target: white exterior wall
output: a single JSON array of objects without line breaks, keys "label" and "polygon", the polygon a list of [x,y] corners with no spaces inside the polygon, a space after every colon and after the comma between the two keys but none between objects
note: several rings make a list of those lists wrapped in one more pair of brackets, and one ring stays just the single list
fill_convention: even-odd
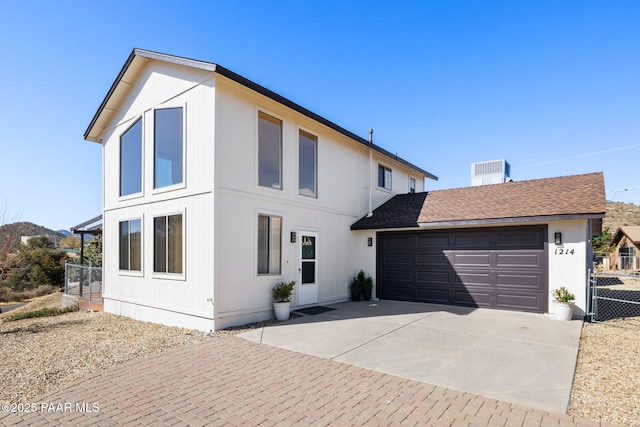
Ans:
[{"label": "white exterior wall", "polygon": [[[548,227],[549,285],[549,292],[563,286],[576,296],[575,304],[574,317],[583,317],[586,309],[586,291],[588,270],[592,263],[592,254],[590,236],[590,225],[588,220],[558,221],[549,223]],[[554,242],[554,237],[556,232],[562,233],[562,245],[556,246]],[[553,313],[553,302],[550,294],[548,312]]]},{"label": "white exterior wall", "polygon": [[[277,282],[297,280],[292,306],[297,306],[300,286],[298,243],[290,243],[290,232],[310,231],[318,233],[317,256],[318,304],[326,304],[347,300],[350,296],[348,285],[352,277],[362,268],[375,278],[375,246],[369,247],[363,233],[350,231],[350,225],[369,211],[370,183],[373,183],[371,207],[377,207],[395,194],[408,192],[409,169],[369,150],[365,146],[321,125],[302,115],[219,76],[216,91],[216,121],[215,232],[216,240],[215,263],[215,299],[216,329],[273,317],[271,289]],[[283,121],[282,190],[258,187],[257,120],[259,110]],[[257,223],[259,213],[282,217],[282,251],[281,274],[266,276],[257,275]],[[299,128],[317,136],[317,198],[298,195],[298,134]],[[377,188],[378,160],[392,169],[392,192]],[[416,191],[423,191],[424,176],[411,175],[416,178]]]},{"label": "white exterior wall", "polygon": [[[323,304],[347,300],[349,296],[348,282],[361,269],[375,277],[375,246],[369,248],[361,233],[350,232],[352,223],[397,193],[407,193],[410,175],[416,179],[416,191],[424,191],[424,176],[284,106],[216,74],[151,60],[142,70],[133,83],[126,98],[102,136],[104,189],[103,240],[104,307],[106,311],[143,320],[207,331],[273,317],[271,288],[280,281],[298,280],[298,243],[290,243],[290,232],[318,232],[318,261],[317,265],[318,303]],[[185,140],[184,184],[160,190],[153,190],[154,160],[154,108],[184,107]],[[276,117],[283,121],[282,190],[259,187],[257,183],[257,124],[258,110]],[[184,241],[183,276],[153,273],[153,217],[183,213]],[[119,137],[141,116],[143,120],[143,189],[141,194],[119,197]],[[274,276],[257,275],[257,223],[259,213],[282,216],[282,251],[281,274]],[[298,132],[300,128],[318,137],[317,199],[298,195]],[[142,219],[143,267],[141,272],[119,271],[119,221]],[[377,188],[378,161],[392,169],[392,191]],[[293,305],[298,305],[298,285],[295,290]]]},{"label": "white exterior wall", "polygon": [[[142,320],[208,331],[213,329],[213,306],[207,299],[213,298],[213,230],[210,225],[213,220],[213,189],[214,75],[206,72],[153,61],[144,68],[131,88],[128,96],[103,135],[103,183],[104,187],[103,242],[104,308],[109,312]],[[184,107],[184,184],[153,190],[154,162],[153,120],[154,108]],[[183,276],[153,273],[153,217],[183,213]],[[143,168],[142,193],[120,198],[119,193],[119,136],[141,116],[143,120]],[[119,221],[142,219],[142,272],[119,271]]]}]

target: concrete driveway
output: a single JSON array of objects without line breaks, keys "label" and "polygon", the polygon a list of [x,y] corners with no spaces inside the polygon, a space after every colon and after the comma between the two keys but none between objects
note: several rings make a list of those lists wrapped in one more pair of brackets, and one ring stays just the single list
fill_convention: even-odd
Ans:
[{"label": "concrete driveway", "polygon": [[441,305],[387,301],[349,302],[328,306],[335,309],[319,314],[301,316],[282,323],[240,334],[245,339],[350,364],[431,384],[476,394],[554,413],[566,413],[572,386],[582,324],[581,320],[562,322],[545,315]]}]

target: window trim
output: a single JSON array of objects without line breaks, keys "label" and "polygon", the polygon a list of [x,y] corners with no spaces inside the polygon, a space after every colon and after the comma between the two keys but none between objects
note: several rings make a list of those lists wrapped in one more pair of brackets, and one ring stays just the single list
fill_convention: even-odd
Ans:
[{"label": "window trim", "polygon": [[[131,199],[143,197],[144,195],[145,183],[145,121],[144,114],[143,114],[130,119],[134,121],[118,136],[118,185],[117,189],[118,193],[118,200],[123,201]],[[122,179],[122,136],[134,127],[139,120],[141,123],[141,143],[140,150],[141,148],[140,185],[141,190],[138,192],[125,195],[121,195]]]},{"label": "window trim", "polygon": [[[282,276],[283,272],[283,267],[282,263],[283,259],[283,252],[284,218],[282,214],[264,211],[256,211],[256,218],[255,222],[256,226],[254,234],[255,238],[255,245],[254,256],[256,257],[254,262],[255,274],[257,278],[272,278]],[[259,257],[260,243],[259,231],[260,223],[260,217],[276,218],[280,218],[280,224],[279,249],[280,253],[277,273],[259,273],[259,265],[260,255]],[[272,263],[270,257],[267,261],[268,265]]]},{"label": "window trim", "polygon": [[[284,132],[285,122],[283,117],[270,111],[270,110],[256,106],[255,111],[255,185],[257,189],[266,191],[279,192],[283,192],[285,187],[284,182]],[[260,134],[259,130],[260,124],[260,116],[261,114],[265,115],[280,122],[280,143],[279,176],[280,184],[279,188],[271,186],[266,186],[260,185]]]},{"label": "window trim", "polygon": [[[319,170],[318,166],[319,142],[319,137],[318,135],[303,128],[298,125],[296,134],[297,138],[297,195],[302,198],[306,200],[319,200],[318,178],[318,174]],[[314,181],[314,195],[308,195],[301,193],[300,184],[300,137],[303,133],[310,137],[315,138],[315,161],[314,170],[315,174]]]},{"label": "window trim", "polygon": [[[154,214],[151,221],[152,233],[152,241],[153,250],[152,265],[151,269],[153,278],[159,278],[186,281],[186,254],[187,250],[186,245],[186,209],[174,211],[161,214]],[[156,249],[155,240],[156,237],[155,232],[155,219],[163,217],[167,218],[176,215],[182,215],[182,234],[181,238],[182,252],[182,273],[161,272],[155,271],[155,253]],[[167,251],[167,257],[168,255],[168,249]],[[168,246],[168,239],[167,244]]]},{"label": "window trim", "polygon": [[[182,103],[180,104],[166,104],[150,109],[149,112],[152,118],[150,126],[151,128],[152,149],[150,154],[152,162],[152,169],[150,185],[152,189],[152,194],[158,194],[186,188],[187,182],[187,103]],[[177,108],[182,108],[182,182],[166,186],[155,188],[156,173],[156,153],[155,126],[156,110],[176,109]]]},{"label": "window trim", "polygon": [[[393,187],[392,188],[393,182],[393,169],[385,164],[378,162],[378,165],[376,177],[377,187],[382,190],[391,192]],[[380,185],[379,173],[381,168],[383,168],[385,173],[384,178],[383,186]],[[387,188],[386,175],[387,170],[389,173],[389,182]]]},{"label": "window trim", "polygon": [[[417,189],[416,187],[417,185],[417,181],[413,176],[409,176],[408,179],[408,192],[411,193],[416,193]],[[413,181],[413,188],[412,188],[411,184]]]},{"label": "window trim", "polygon": [[[118,219],[118,274],[123,276],[127,276],[144,277],[144,266],[145,262],[144,253],[144,215],[137,217],[129,217]],[[120,224],[124,222],[129,222],[139,220],[140,222],[140,231],[141,235],[140,248],[140,270],[125,270],[120,268],[120,252],[121,248],[120,243]],[[130,246],[129,249],[130,252]]]}]

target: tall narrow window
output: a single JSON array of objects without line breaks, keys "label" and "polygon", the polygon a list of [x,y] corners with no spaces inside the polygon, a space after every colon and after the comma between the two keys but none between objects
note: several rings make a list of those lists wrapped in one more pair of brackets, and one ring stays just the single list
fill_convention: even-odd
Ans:
[{"label": "tall narrow window", "polygon": [[317,197],[317,137],[314,136],[304,131],[300,130],[299,133],[299,194],[302,195],[312,197]]},{"label": "tall narrow window", "polygon": [[169,273],[177,273],[179,274],[183,272],[183,218],[181,214],[164,216],[154,218],[154,272]]},{"label": "tall narrow window", "polygon": [[140,218],[135,220],[123,221],[119,223],[120,233],[120,261],[119,266],[120,270],[137,271],[141,271],[142,247],[142,235],[141,222]]},{"label": "tall narrow window", "polygon": [[258,220],[258,236],[257,273],[263,275],[275,275],[280,274],[281,256],[281,217],[276,217],[263,215],[259,215]]},{"label": "tall narrow window", "polygon": [[387,167],[382,165],[378,165],[378,186],[385,189],[390,190],[392,189],[392,173],[391,169]]},{"label": "tall narrow window", "polygon": [[121,135],[120,140],[120,196],[124,196],[141,192],[142,184],[142,119],[139,119]]},{"label": "tall narrow window", "polygon": [[259,111],[258,124],[258,183],[260,186],[278,189],[282,189],[282,183],[281,179],[282,173],[282,122],[279,120]]},{"label": "tall narrow window", "polygon": [[411,177],[409,179],[409,193],[415,193],[416,191],[416,182],[415,178]]},{"label": "tall narrow window", "polygon": [[178,184],[183,182],[183,110],[180,106],[179,108],[172,108],[155,110],[154,121],[154,149],[155,156],[154,169],[154,188],[158,188]]}]

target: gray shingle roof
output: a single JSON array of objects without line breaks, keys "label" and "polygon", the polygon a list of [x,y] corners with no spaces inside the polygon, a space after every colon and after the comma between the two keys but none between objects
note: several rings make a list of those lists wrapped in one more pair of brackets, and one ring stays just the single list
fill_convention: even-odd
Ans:
[{"label": "gray shingle roof", "polygon": [[373,216],[362,218],[352,225],[351,230],[413,227],[442,224],[451,225],[476,222],[501,222],[530,219],[543,217],[570,216],[603,217],[606,210],[606,204],[603,173],[594,173],[481,186],[432,191],[423,193],[397,195],[373,211]]}]

